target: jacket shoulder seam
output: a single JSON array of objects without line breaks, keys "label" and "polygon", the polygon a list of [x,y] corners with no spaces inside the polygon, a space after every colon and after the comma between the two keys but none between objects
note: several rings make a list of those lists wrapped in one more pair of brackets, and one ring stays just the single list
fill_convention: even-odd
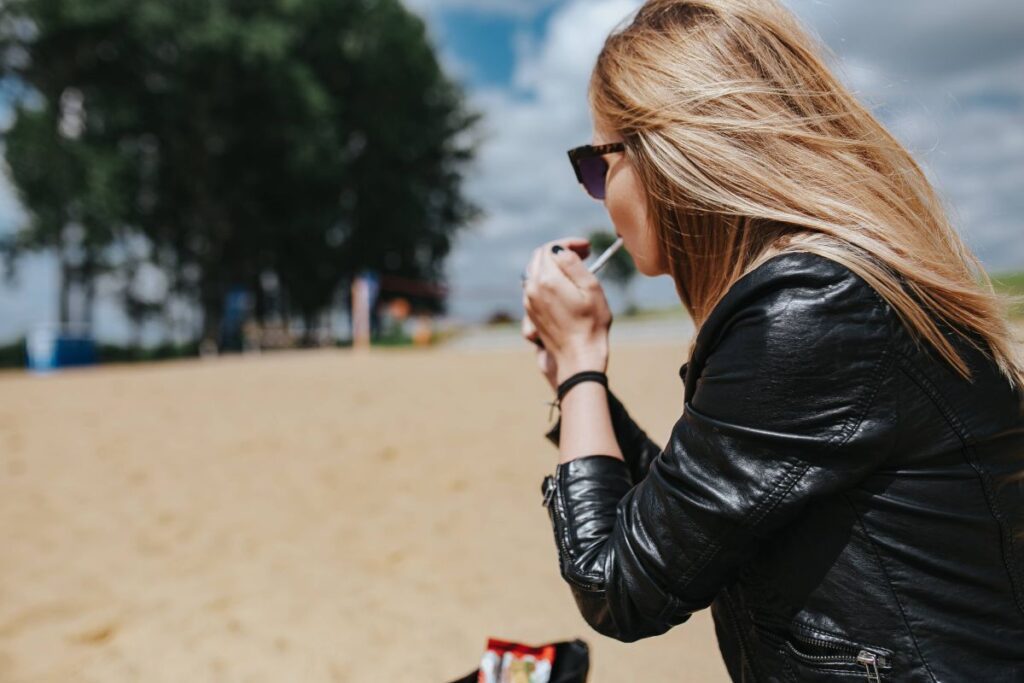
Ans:
[{"label": "jacket shoulder seam", "polygon": [[[875,364],[872,374],[871,388],[860,400],[857,412],[839,432],[827,440],[829,453],[847,444],[864,420],[879,391],[884,378],[888,373],[882,370],[887,367],[891,369],[893,363],[891,351],[893,343],[891,338]],[[792,489],[810,468],[810,463],[799,464],[789,462],[781,480],[777,482],[769,492],[741,521],[738,525],[743,527],[756,526]],[[695,575],[705,567],[732,535],[736,533],[735,527],[724,538],[708,545],[675,585],[677,590],[689,583]]]},{"label": "jacket shoulder seam", "polygon": [[1003,564],[1009,580],[1017,609],[1024,615],[1024,588],[1021,584],[1020,567],[1015,566],[1015,541],[1014,536],[1001,511],[995,504],[992,486],[986,472],[978,465],[975,451],[973,447],[974,440],[973,436],[954,410],[949,405],[942,393],[920,370],[911,358],[902,352],[898,354],[901,370],[933,404],[960,442],[963,459],[974,472],[981,488],[989,513],[997,525],[1002,545],[1001,552]]}]

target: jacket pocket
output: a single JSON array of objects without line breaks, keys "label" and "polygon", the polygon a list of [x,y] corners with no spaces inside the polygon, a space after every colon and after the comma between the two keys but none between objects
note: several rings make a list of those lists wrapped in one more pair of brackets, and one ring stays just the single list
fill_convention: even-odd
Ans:
[{"label": "jacket pocket", "polygon": [[852,681],[859,680],[875,683],[889,679],[892,674],[892,652],[884,648],[854,643],[834,636],[816,635],[793,631],[783,640],[782,648],[789,667],[797,681]]}]

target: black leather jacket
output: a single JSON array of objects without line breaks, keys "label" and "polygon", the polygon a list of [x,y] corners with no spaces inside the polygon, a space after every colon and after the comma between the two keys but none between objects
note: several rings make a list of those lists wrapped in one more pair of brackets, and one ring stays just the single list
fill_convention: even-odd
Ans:
[{"label": "black leather jacket", "polygon": [[[1024,681],[1024,397],[977,351],[957,340],[974,376],[966,382],[930,350],[915,344],[892,310],[863,280],[841,265],[820,256],[801,253],[777,256],[736,282],[700,329],[689,363],[683,366],[684,408],[663,450],[650,440],[609,392],[613,428],[626,461],[598,453],[558,465],[541,487],[554,529],[561,570],[585,619],[601,634],[627,642],[663,633],[710,605],[721,652],[735,681]],[[560,422],[546,435],[557,446]]]}]

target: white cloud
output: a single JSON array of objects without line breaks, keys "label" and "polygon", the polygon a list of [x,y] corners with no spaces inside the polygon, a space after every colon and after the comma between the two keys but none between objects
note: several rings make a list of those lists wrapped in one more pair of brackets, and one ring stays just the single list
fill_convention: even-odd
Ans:
[{"label": "white cloud", "polygon": [[[866,3],[861,0],[787,0],[801,18],[817,32],[840,60],[839,70],[859,96],[876,107],[881,119],[917,157],[950,205],[957,224],[988,267],[998,270],[1024,268],[1024,111],[1024,5],[1018,0],[977,0],[967,3],[908,0]],[[480,318],[499,306],[515,312],[520,307],[519,273],[533,247],[558,236],[581,234],[610,224],[602,205],[588,198],[577,186],[564,151],[589,140],[591,132],[585,92],[591,66],[607,33],[642,3],[637,0],[431,0],[407,0],[410,7],[425,14],[447,65],[463,77],[474,72],[471,57],[446,51],[443,25],[437,18],[443,10],[460,9],[521,19],[557,5],[541,35],[517,34],[517,62],[510,86],[473,90],[471,101],[487,115],[483,125],[486,141],[467,186],[467,193],[485,209],[487,217],[458,243],[449,262],[454,313]],[[56,301],[52,283],[42,265],[26,269],[25,284],[17,291],[0,291],[0,338],[17,332],[8,321],[35,320]],[[644,304],[665,304],[677,301],[670,281],[666,278],[640,278],[634,294]],[[0,231],[16,217],[13,201],[0,184]]]},{"label": "white cloud", "polygon": [[[921,162],[951,209],[952,219],[990,269],[1020,269],[1024,262],[1024,112],[1024,46],[1024,6],[1016,0],[980,0],[975,3],[936,3],[926,0],[866,4],[857,0],[791,0],[790,5],[840,60],[835,66],[844,79]],[[489,212],[476,234],[461,240],[451,263],[454,311],[477,317],[499,304],[516,311],[520,295],[502,291],[501,283],[513,284],[532,247],[548,240],[609,224],[602,206],[579,192],[563,151],[590,138],[590,125],[584,93],[592,64],[607,32],[641,3],[627,0],[576,0],[557,9],[539,41],[523,41],[511,88],[476,92],[474,100],[487,114],[489,138],[468,191]],[[670,281],[639,278],[637,293],[643,303],[660,304],[676,301]],[[992,100],[1008,99],[1005,107]]]},{"label": "white cloud", "polygon": [[969,2],[936,2],[932,0],[900,0],[896,2],[865,2],[861,0],[784,0],[805,24],[812,28],[843,60],[855,55],[885,68],[884,72],[897,79],[923,77],[943,79],[958,71],[973,69],[981,65],[994,65],[1021,53],[1020,35],[1024,35],[1024,6],[1017,0],[973,0]]},{"label": "white cloud", "polygon": [[[462,238],[448,267],[453,285],[452,311],[474,319],[498,308],[517,312],[522,304],[518,277],[533,248],[547,241],[569,235],[586,235],[595,229],[612,227],[602,204],[589,198],[577,184],[565,150],[591,140],[591,122],[586,96],[587,83],[596,57],[608,33],[642,4],[636,0],[574,0],[559,8],[552,16],[542,37],[534,42],[524,41],[510,87],[480,89],[473,94],[473,104],[486,114],[484,129],[486,140],[466,191],[488,212],[473,234]],[[637,284],[636,294],[644,300],[670,304],[676,297],[670,279],[662,278]]]},{"label": "white cloud", "polygon": [[876,3],[866,12],[864,3],[791,0],[796,11],[817,30],[841,61],[839,69],[857,95],[874,107],[883,123],[903,142],[928,173],[949,208],[952,220],[988,268],[995,270],[1015,270],[1024,266],[1024,143],[1024,80],[1020,76],[1024,71],[1024,6],[1008,0],[980,0],[970,3],[935,3],[930,0],[903,0],[897,3]]}]

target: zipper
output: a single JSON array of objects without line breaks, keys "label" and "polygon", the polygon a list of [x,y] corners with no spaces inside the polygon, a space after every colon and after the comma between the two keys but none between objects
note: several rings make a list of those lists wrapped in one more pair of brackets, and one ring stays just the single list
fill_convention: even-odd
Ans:
[{"label": "zipper", "polygon": [[797,649],[790,641],[785,642],[788,648],[795,656],[801,659],[818,664],[857,664],[864,667],[866,679],[869,683],[881,683],[880,669],[887,666],[886,656],[869,650],[850,645],[845,645],[802,635],[793,634],[794,639],[821,649],[834,651],[834,653],[816,655],[807,653]]},{"label": "zipper", "polygon": [[542,504],[545,508],[549,508],[554,492],[554,477],[551,475],[545,475],[542,486],[543,490],[543,500]]},{"label": "zipper", "polygon": [[[555,527],[555,536],[561,553],[566,562],[571,566],[571,556],[569,552],[562,523],[566,516],[564,506],[560,505],[561,497],[556,495],[557,487],[554,475],[546,475],[543,481],[543,503],[548,509]],[[579,580],[565,572],[562,577],[570,583],[589,592],[601,592],[601,587],[597,584]],[[556,476],[558,472],[558,466],[556,466]]]},{"label": "zipper", "polygon": [[865,650],[861,650],[856,657],[857,662],[865,666],[867,679],[871,683],[880,683],[880,677],[878,669],[879,657],[874,653]]}]

